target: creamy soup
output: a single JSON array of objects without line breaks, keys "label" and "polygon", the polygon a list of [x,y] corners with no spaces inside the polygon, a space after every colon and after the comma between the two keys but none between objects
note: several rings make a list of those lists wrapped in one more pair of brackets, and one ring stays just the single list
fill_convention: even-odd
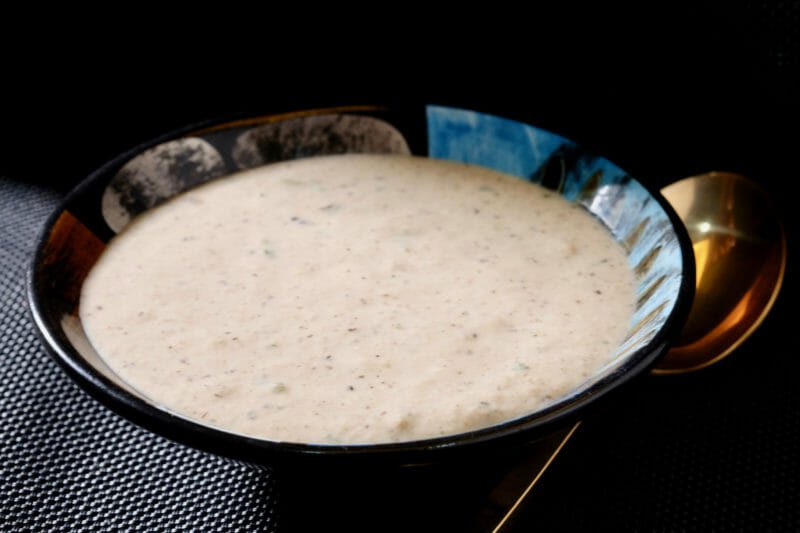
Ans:
[{"label": "creamy soup", "polygon": [[623,250],[595,218],[546,189],[483,167],[406,156],[346,155],[303,159],[256,168],[195,188],[140,216],[112,241],[84,282],[79,315],[94,348],[121,378],[161,407],[208,425],[268,440],[314,443],[376,443],[414,440],[475,430],[532,412],[573,391],[606,364],[625,334],[633,311],[634,279]]}]

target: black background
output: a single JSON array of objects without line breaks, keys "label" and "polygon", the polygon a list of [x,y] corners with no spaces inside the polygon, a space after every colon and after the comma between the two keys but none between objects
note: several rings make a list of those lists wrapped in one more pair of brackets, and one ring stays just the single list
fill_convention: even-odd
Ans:
[{"label": "black background", "polygon": [[[132,23],[135,30],[123,30],[125,20],[111,20],[97,27],[52,36],[46,30],[20,41],[8,36],[3,68],[2,145],[0,172],[66,187],[121,151],[163,132],[197,121],[244,111],[268,112],[346,103],[419,101],[464,106],[518,118],[562,134],[604,154],[640,178],[659,182],[711,168],[736,170],[770,183],[786,180],[797,136],[800,7],[790,2],[729,2],[723,6],[698,1],[691,9],[675,3],[659,8],[623,9],[568,7],[454,17],[399,13],[362,20],[310,22],[272,14],[200,27],[154,18]],[[234,23],[245,24],[240,31],[229,28]]]},{"label": "black background", "polygon": [[[800,489],[797,338],[791,331],[796,291],[794,253],[798,141],[800,49],[800,7],[790,2],[695,3],[691,8],[671,4],[645,10],[565,7],[493,15],[463,7],[458,17],[404,12],[396,5],[363,20],[279,14],[255,14],[201,26],[152,14],[125,30],[129,19],[111,18],[97,28],[6,38],[2,81],[0,175],[45,184],[64,192],[113,155],[158,134],[194,122],[244,111],[269,112],[324,105],[419,101],[467,107],[520,119],[564,135],[602,154],[642,180],[658,187],[684,176],[711,170],[732,170],[756,179],[773,195],[789,234],[789,267],[783,294],[765,325],[727,361],[695,375],[675,378],[645,378],[637,386],[636,401],[596,414],[584,427],[538,486],[517,525],[520,530],[536,527],[543,531],[606,530],[797,530],[800,526]],[[48,34],[43,48],[32,46]]]}]

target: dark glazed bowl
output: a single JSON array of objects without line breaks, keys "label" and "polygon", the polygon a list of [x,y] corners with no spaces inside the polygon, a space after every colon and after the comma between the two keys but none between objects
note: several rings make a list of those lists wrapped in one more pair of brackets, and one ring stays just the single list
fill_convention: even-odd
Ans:
[{"label": "dark glazed bowl", "polygon": [[[471,111],[436,106],[396,109],[365,106],[307,111],[202,125],[164,136],[117,157],[92,174],[72,192],[45,225],[29,272],[28,295],[33,317],[47,348],[72,378],[101,402],[139,425],[170,438],[213,453],[260,464],[400,464],[438,462],[534,439],[571,420],[596,400],[647,369],[662,355],[685,319],[694,291],[694,264],[691,246],[683,226],[661,195],[648,190],[609,161],[589,154],[564,138],[518,122]],[[626,340],[619,346],[611,362],[571,394],[534,413],[492,427],[456,435],[411,442],[371,445],[310,445],[254,439],[207,426],[158,407],[135,392],[106,366],[87,340],[77,312],[83,280],[111,238],[140,213],[193,186],[242,170],[282,160],[345,152],[407,153],[484,165],[551,188],[596,215],[628,252],[628,263],[637,275],[637,303]]]}]

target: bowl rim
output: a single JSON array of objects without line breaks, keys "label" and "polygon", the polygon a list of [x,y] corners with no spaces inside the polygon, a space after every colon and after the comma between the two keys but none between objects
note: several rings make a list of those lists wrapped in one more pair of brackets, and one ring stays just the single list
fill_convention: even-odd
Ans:
[{"label": "bowl rim", "polygon": [[[92,172],[69,192],[49,216],[36,239],[35,251],[26,274],[27,302],[39,337],[52,357],[85,391],[116,413],[155,433],[190,446],[230,458],[263,464],[274,464],[276,460],[289,460],[313,458],[335,458],[362,461],[368,457],[400,463],[428,461],[445,451],[462,452],[511,441],[528,441],[575,420],[580,412],[652,366],[666,351],[688,315],[695,292],[695,264],[693,251],[687,230],[671,206],[657,190],[635,178],[630,179],[643,187],[667,215],[678,242],[682,258],[681,280],[675,304],[663,325],[646,345],[627,355],[623,364],[587,388],[538,411],[488,427],[452,435],[404,442],[369,444],[315,444],[265,440],[231,432],[198,423],[156,406],[124,389],[102,374],[79,353],[70,342],[63,342],[55,332],[62,326],[49,320],[37,276],[48,240],[56,223],[71,203],[97,182],[110,179],[113,171],[135,156],[161,143],[210,130],[223,129],[261,119],[280,120],[312,114],[366,112],[380,112],[399,107],[364,105],[302,109],[294,112],[265,114],[241,113],[195,123],[155,137],[121,153]],[[594,154],[578,145],[579,152]]]}]

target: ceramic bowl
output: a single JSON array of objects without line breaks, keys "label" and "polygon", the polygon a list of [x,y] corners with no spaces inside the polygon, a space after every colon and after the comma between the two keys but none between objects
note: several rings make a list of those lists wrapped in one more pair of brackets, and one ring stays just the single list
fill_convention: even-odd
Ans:
[{"label": "ceramic bowl", "polygon": [[[206,124],[169,134],[125,153],[101,167],[71,192],[45,225],[29,271],[28,294],[31,310],[43,341],[58,363],[86,390],[117,413],[161,435],[207,451],[255,463],[301,462],[370,464],[377,462],[396,464],[431,462],[537,438],[581,414],[589,405],[647,369],[663,354],[685,319],[693,295],[694,265],[690,242],[681,223],[665,200],[607,160],[588,153],[567,139],[520,122],[467,110],[436,106],[392,108],[363,106],[305,111]],[[456,435],[403,443],[347,446],[285,443],[251,438],[215,429],[160,408],[138,394],[110,370],[88,342],[78,314],[82,282],[109,240],[136,216],[186,189],[242,170],[289,159],[350,152],[413,154],[483,165],[550,188],[595,215],[627,250],[628,263],[636,274],[636,307],[626,338],[607,365],[570,394],[533,413],[491,427]]]}]

